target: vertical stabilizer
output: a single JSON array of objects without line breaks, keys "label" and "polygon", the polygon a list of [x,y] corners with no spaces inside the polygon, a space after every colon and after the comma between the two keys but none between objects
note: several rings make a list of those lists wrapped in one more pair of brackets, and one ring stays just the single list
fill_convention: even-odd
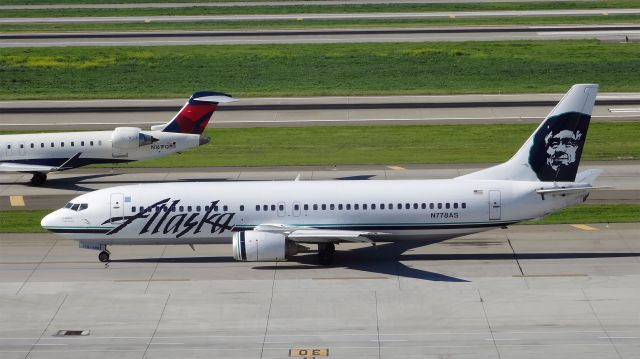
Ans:
[{"label": "vertical stabilizer", "polygon": [[152,130],[167,132],[197,134],[202,134],[219,103],[231,102],[235,101],[231,96],[223,93],[209,92],[204,91],[194,93],[187,102],[171,121],[165,124],[151,127]]},{"label": "vertical stabilizer", "polygon": [[598,88],[596,84],[575,84],[565,95],[514,156],[508,161],[499,165],[459,177],[459,179],[480,179],[537,181],[554,182],[571,182],[575,180],[578,167],[585,142],[588,128]]}]

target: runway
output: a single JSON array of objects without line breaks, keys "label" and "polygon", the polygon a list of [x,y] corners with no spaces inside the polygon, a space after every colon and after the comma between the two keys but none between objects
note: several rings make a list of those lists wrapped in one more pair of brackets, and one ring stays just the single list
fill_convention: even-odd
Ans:
[{"label": "runway", "polygon": [[573,25],[559,26],[517,26],[410,28],[385,28],[351,29],[229,31],[173,31],[117,32],[46,33],[0,34],[0,47],[96,46],[137,46],[200,45],[307,43],[350,43],[373,42],[417,42],[538,40],[595,39],[606,41],[635,41],[640,39],[640,25]]},{"label": "runway", "polygon": [[330,358],[411,358],[439,357],[456,358],[636,358],[640,348],[640,248],[638,223],[590,226],[588,231],[567,225],[543,226],[514,226],[505,230],[495,230],[430,246],[340,245],[334,267],[316,267],[313,253],[280,263],[239,263],[230,259],[231,245],[200,246],[195,253],[186,246],[112,247],[113,262],[107,266],[97,261],[95,252],[78,248],[76,243],[60,239],[50,234],[3,234],[0,238],[0,354],[4,358],[76,358],[116,356],[123,358],[287,358],[303,349],[319,349]]},{"label": "runway", "polygon": [[[83,168],[57,173],[51,173],[46,186],[36,187],[28,185],[31,175],[16,173],[0,173],[0,210],[43,209],[56,209],[61,207],[72,198],[88,191],[126,184],[143,183],[195,181],[211,182],[271,180],[294,180],[299,174],[301,180],[379,180],[402,179],[442,179],[453,178],[491,165],[468,165],[339,166],[299,166],[252,168],[182,168],[160,169],[156,168],[100,169]],[[605,171],[593,185],[598,186],[609,186],[613,188],[593,191],[587,203],[640,203],[640,161],[613,161],[593,162],[583,161],[580,171],[598,167]],[[16,196],[22,196],[23,205],[15,206],[11,199]]]},{"label": "runway", "polygon": [[[272,127],[354,125],[384,125],[512,123],[539,123],[560,99],[563,94],[521,94],[517,95],[475,95],[419,96],[324,97],[274,98],[239,98],[237,102],[225,104],[217,109],[209,126],[218,127]],[[0,101],[0,114],[3,120],[0,124],[0,130],[48,130],[111,129],[118,126],[137,126],[144,128],[169,121],[184,104],[189,94],[183,99],[133,100]],[[592,121],[640,121],[640,93],[601,93],[597,99]]]}]

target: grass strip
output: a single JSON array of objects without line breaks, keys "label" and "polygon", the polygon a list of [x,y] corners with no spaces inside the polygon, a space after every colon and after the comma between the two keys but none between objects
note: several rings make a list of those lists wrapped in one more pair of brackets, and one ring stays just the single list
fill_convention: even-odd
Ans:
[{"label": "grass strip", "polygon": [[198,89],[224,91],[238,97],[267,96],[455,94],[466,93],[511,93],[564,92],[574,83],[600,83],[601,91],[618,92],[640,91],[640,73],[637,60],[640,56],[640,43],[605,43],[586,41],[528,41],[433,43],[392,43],[194,46],[10,48],[0,48],[0,99],[147,98],[183,97]]},{"label": "grass strip", "polygon": [[640,222],[640,204],[615,204],[611,205],[591,204],[582,204],[577,206],[567,208],[536,221],[528,221],[524,224],[567,224],[590,223],[619,223]]},{"label": "grass strip", "polygon": [[236,30],[315,29],[338,28],[363,28],[396,27],[407,28],[441,26],[504,26],[573,25],[609,25],[636,24],[640,22],[640,15],[602,15],[601,16],[539,17],[479,18],[410,19],[400,20],[387,19],[333,20],[312,20],[244,21],[162,22],[114,23],[87,23],[69,24],[63,23],[41,24],[0,24],[0,33],[29,32],[80,32],[103,31],[149,31],[168,30],[195,31]]},{"label": "grass strip", "polygon": [[[568,208],[546,217],[538,221],[528,221],[523,223],[528,224],[561,224],[584,223],[609,223],[640,222],[640,205],[636,204],[620,204],[606,205],[584,204],[577,206]],[[43,233],[47,232],[39,226],[42,218],[53,210],[19,210],[17,211],[0,211],[0,233]]]},{"label": "grass strip", "polygon": [[179,16],[202,15],[246,15],[259,14],[263,15],[276,14],[346,13],[405,12],[467,11],[504,11],[541,10],[639,8],[640,4],[637,0],[608,0],[606,1],[518,2],[453,3],[398,3],[374,4],[303,5],[251,6],[208,7],[200,6],[177,8],[110,8],[86,9],[82,8],[58,9],[3,10],[0,14],[3,18],[49,17],[93,17],[124,16]]},{"label": "grass strip", "polygon": [[53,210],[12,210],[10,211],[0,211],[0,233],[42,233],[46,232],[40,225],[40,221],[44,216]]},{"label": "grass strip", "polygon": [[[513,155],[535,128],[536,124],[501,124],[497,125],[439,125],[417,126],[346,126],[324,127],[270,128],[208,129],[204,134],[213,138],[210,144],[172,156],[120,165],[126,167],[182,167],[324,165],[371,164],[404,164],[495,163],[505,161]],[[640,121],[619,123],[591,123],[582,160],[611,160],[640,158]]]}]

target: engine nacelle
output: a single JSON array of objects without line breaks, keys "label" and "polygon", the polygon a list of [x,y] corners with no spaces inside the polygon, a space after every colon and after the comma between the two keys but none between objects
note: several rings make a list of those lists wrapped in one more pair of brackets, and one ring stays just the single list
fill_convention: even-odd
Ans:
[{"label": "engine nacelle", "polygon": [[234,259],[240,261],[277,261],[286,259],[287,256],[294,255],[303,247],[296,244],[286,239],[286,235],[279,233],[274,233],[258,231],[243,231],[234,233],[232,238]]},{"label": "engine nacelle", "polygon": [[142,133],[140,128],[130,127],[118,127],[112,132],[111,139],[112,143],[112,147],[123,149],[133,149],[147,145],[149,145],[157,141],[153,136]]}]

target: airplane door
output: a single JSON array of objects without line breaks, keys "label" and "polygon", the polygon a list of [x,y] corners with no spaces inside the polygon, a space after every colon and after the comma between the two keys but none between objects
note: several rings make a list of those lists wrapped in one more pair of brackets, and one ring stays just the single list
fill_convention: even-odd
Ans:
[{"label": "airplane door", "polygon": [[14,147],[14,143],[8,143],[6,149],[6,156],[9,157],[13,156]]},{"label": "airplane door", "polygon": [[25,145],[22,141],[21,143],[20,141],[18,151],[19,151],[19,155],[22,156],[26,154],[26,150]]},{"label": "airplane door", "polygon": [[285,204],[283,202],[279,202],[278,204],[277,211],[277,215],[280,217],[284,217],[285,215]]},{"label": "airplane door", "polygon": [[300,203],[298,202],[294,202],[293,205],[293,216],[295,217],[299,217],[301,212],[300,209]]},{"label": "airplane door", "polygon": [[121,193],[111,194],[111,203],[110,220],[112,223],[122,221],[124,217],[124,195]]},{"label": "airplane door", "polygon": [[501,220],[501,194],[499,190],[489,190],[489,220]]}]

